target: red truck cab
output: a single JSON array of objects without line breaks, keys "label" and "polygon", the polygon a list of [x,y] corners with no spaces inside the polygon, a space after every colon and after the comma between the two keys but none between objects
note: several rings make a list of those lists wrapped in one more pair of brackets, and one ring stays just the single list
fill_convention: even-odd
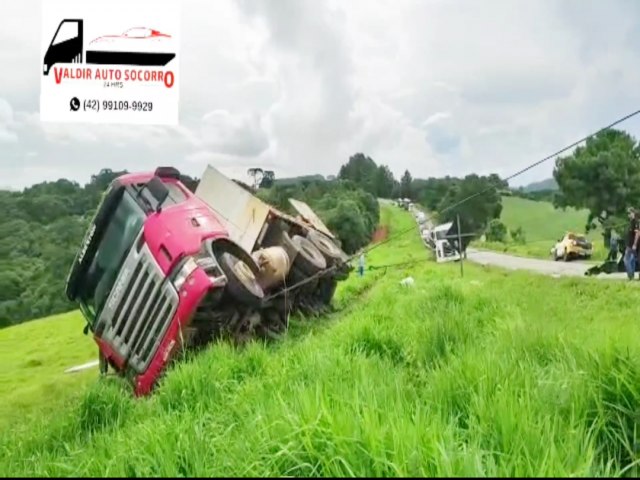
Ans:
[{"label": "red truck cab", "polygon": [[73,264],[67,280],[67,296],[79,304],[103,356],[110,365],[133,382],[135,392],[140,395],[148,393],[175,350],[181,346],[185,327],[189,324],[205,295],[225,286],[227,277],[213,255],[206,251],[213,241],[228,241],[228,233],[208,206],[181,183],[177,170],[164,168],[151,173],[125,175],[114,180],[106,192]]}]

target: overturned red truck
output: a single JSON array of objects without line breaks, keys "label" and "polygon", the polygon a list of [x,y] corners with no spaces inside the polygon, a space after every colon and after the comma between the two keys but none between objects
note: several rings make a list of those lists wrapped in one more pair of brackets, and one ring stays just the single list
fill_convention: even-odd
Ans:
[{"label": "overturned red truck", "polygon": [[347,256],[332,233],[305,203],[290,199],[300,216],[293,217],[263,202],[209,165],[194,192],[185,186],[178,171],[171,167],[160,167],[155,172],[127,174],[116,178],[108,188],[90,225],[67,278],[66,293],[80,308],[98,346],[102,372],[110,367],[131,382],[136,396],[151,393],[169,363],[186,350],[199,348],[221,338],[240,343],[252,338],[271,338],[285,332],[289,314],[297,311],[322,313],[329,308],[338,281],[345,279],[351,270]]}]

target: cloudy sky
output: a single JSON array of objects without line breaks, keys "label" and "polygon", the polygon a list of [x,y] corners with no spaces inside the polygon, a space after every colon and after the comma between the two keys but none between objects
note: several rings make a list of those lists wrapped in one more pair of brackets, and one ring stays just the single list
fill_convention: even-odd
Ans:
[{"label": "cloudy sky", "polygon": [[[0,187],[20,188],[37,182],[65,177],[84,182],[102,168],[144,170],[171,164],[192,175],[199,175],[207,162],[244,181],[249,166],[270,167],[280,177],[312,173],[335,174],[352,153],[364,152],[379,163],[387,164],[398,177],[408,168],[415,177],[495,173],[505,176],[640,107],[640,2],[633,0],[538,0],[529,3],[516,0],[261,0],[184,0],[182,10],[180,76],[180,125],[176,127],[138,127],[44,124],[39,119],[41,4],[40,0],[3,1],[0,12]],[[515,185],[549,177],[552,167],[552,161],[515,180]],[[621,126],[640,138],[640,120],[632,120]]]}]

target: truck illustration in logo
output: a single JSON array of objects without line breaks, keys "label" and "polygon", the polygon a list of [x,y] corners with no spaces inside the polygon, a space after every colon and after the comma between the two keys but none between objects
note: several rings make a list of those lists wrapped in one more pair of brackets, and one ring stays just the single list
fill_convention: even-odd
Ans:
[{"label": "truck illustration in logo", "polygon": [[156,30],[144,27],[136,27],[119,34],[101,36],[91,41],[84,53],[84,21],[80,19],[64,19],[60,23],[45,54],[43,69],[43,74],[47,77],[53,65],[64,63],[83,63],[84,58],[86,64],[109,65],[164,66],[174,59],[176,54],[169,51],[171,36]]}]

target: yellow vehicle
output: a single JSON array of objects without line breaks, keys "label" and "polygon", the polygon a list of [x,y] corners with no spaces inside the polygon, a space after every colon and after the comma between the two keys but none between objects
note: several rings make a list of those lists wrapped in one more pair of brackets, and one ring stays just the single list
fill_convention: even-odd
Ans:
[{"label": "yellow vehicle", "polygon": [[583,258],[588,259],[592,256],[593,248],[592,243],[583,235],[567,232],[563,238],[559,240],[551,250],[551,254],[554,260],[558,261],[561,257],[564,261],[568,261],[573,258]]}]

